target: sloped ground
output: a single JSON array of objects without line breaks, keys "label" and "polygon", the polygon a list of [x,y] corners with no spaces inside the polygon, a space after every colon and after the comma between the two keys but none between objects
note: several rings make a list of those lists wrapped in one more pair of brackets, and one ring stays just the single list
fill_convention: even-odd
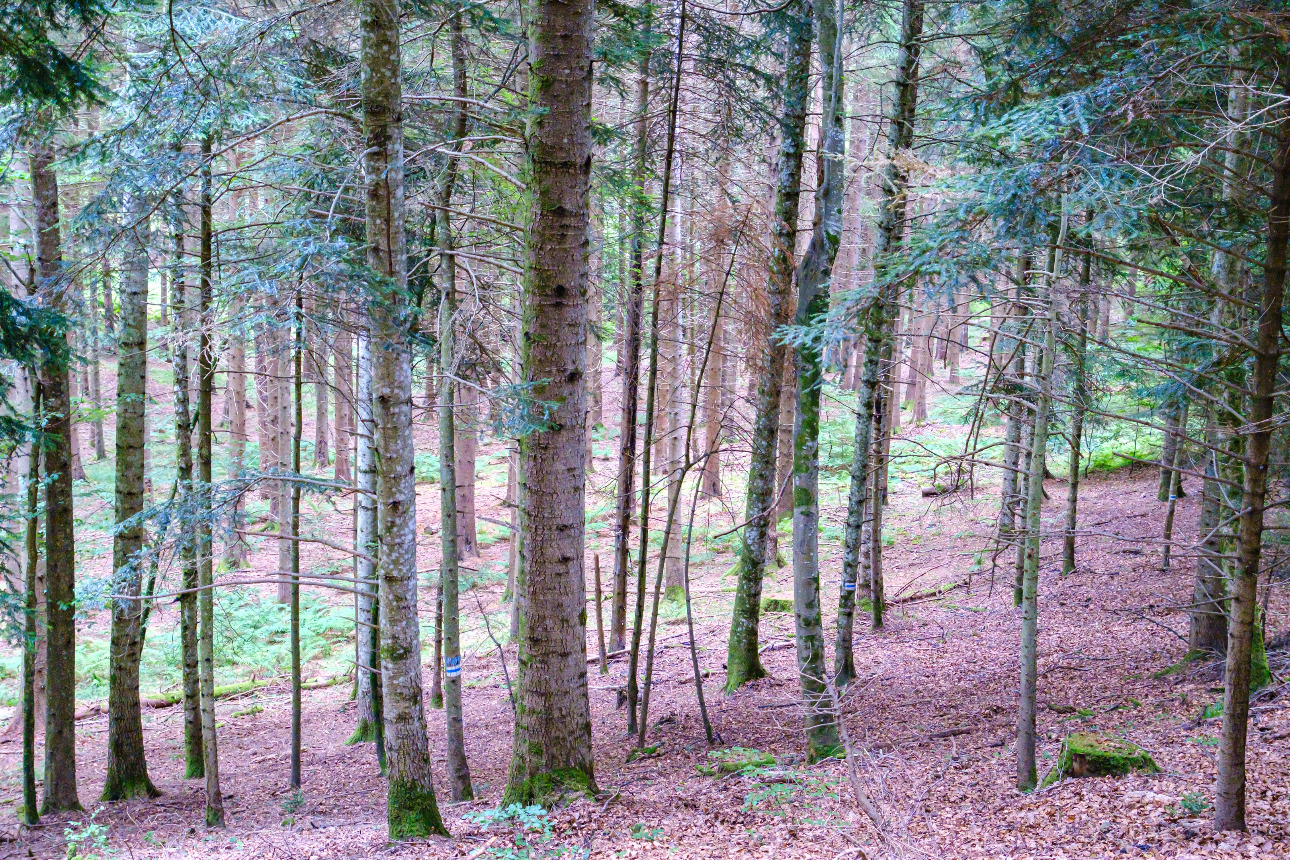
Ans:
[{"label": "sloped ground", "polygon": [[[1191,560],[1177,559],[1173,573],[1159,571],[1161,506],[1155,499],[1154,473],[1093,477],[1082,491],[1080,569],[1060,579],[1060,538],[1045,539],[1040,591],[1041,761],[1051,765],[1065,733],[1093,728],[1122,735],[1148,750],[1164,773],[1118,779],[1070,779],[1026,797],[1013,790],[1018,617],[1011,605],[1011,560],[1001,556],[992,587],[990,554],[981,554],[997,504],[997,486],[981,487],[974,500],[961,496],[924,500],[914,479],[893,488],[888,594],[907,601],[893,609],[881,634],[858,628],[855,658],[860,679],[845,696],[846,723],[859,753],[859,781],[887,818],[890,833],[910,856],[954,858],[1290,857],[1290,696],[1284,692],[1257,705],[1249,756],[1249,834],[1216,836],[1208,826],[1218,722],[1197,719],[1220,696],[1221,670],[1204,666],[1156,677],[1184,654],[1185,615],[1167,608],[1187,602]],[[479,801],[443,807],[452,840],[389,845],[384,836],[384,796],[371,748],[344,746],[354,719],[345,684],[305,693],[304,792],[298,800],[287,790],[289,717],[287,689],[280,684],[219,704],[221,768],[231,826],[217,833],[203,829],[201,784],[182,781],[181,714],[177,708],[144,712],[151,771],[163,798],[90,806],[114,857],[396,857],[882,857],[875,829],[857,809],[843,762],[804,765],[790,614],[764,618],[765,663],[772,676],[728,697],[720,692],[733,583],[729,555],[698,549],[693,586],[697,640],[710,712],[722,744],[771,752],[779,763],[747,775],[701,776],[695,766],[708,761],[682,616],[671,610],[660,629],[649,739],[661,753],[629,764],[624,712],[615,708],[627,661],[615,659],[607,676],[589,666],[599,794],[537,816],[520,844],[521,823],[480,819],[498,803],[511,746],[510,708],[498,654],[482,632],[477,605],[488,609],[495,634],[502,635],[501,582],[487,582],[462,599],[469,642],[465,699],[468,753]],[[16,833],[10,817],[0,857],[64,857],[68,821],[87,822],[89,814],[49,817],[36,832]],[[102,783],[107,718],[98,715],[78,723],[82,801],[96,799]],[[19,743],[0,743],[2,809],[17,807]],[[504,461],[499,458],[481,479],[480,510],[503,519]],[[836,604],[839,561],[835,540],[823,544],[826,619]],[[1268,604],[1271,635],[1289,629],[1290,600],[1279,586]],[[437,486],[422,485],[421,526],[437,523]],[[1052,480],[1046,527],[1056,534],[1065,486]],[[1181,505],[1176,534],[1193,536],[1197,499],[1186,498]],[[591,535],[608,581],[610,535],[604,526]],[[715,504],[708,513],[713,533],[738,522],[735,513]],[[255,570],[276,570],[274,547],[266,540],[251,561]],[[328,528],[344,540],[349,513],[345,503],[327,515]],[[430,710],[430,731],[442,770],[443,712]],[[825,487],[826,521],[840,522],[842,494]],[[791,594],[791,576],[785,568],[766,584],[770,595]],[[938,597],[917,599],[920,589],[968,580],[972,582]],[[597,487],[612,476],[609,444],[601,444]],[[505,543],[488,546],[480,563],[505,561]],[[432,566],[437,536],[422,531],[423,557]],[[329,552],[308,546],[305,567],[322,565]],[[427,624],[433,613],[433,591],[425,589],[421,609]],[[98,618],[81,635],[102,636],[105,620]],[[589,507],[607,502],[593,490]],[[257,703],[264,711],[235,717]],[[514,648],[504,651],[514,672]]]}]

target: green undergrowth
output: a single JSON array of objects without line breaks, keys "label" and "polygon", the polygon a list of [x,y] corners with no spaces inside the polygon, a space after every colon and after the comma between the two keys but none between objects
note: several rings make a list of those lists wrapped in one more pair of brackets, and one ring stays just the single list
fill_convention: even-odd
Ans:
[{"label": "green undergrowth", "polygon": [[776,758],[769,753],[749,748],[734,747],[727,749],[708,752],[710,764],[696,765],[696,769],[701,775],[714,776],[729,773],[749,773],[758,768],[770,767],[776,764]]}]

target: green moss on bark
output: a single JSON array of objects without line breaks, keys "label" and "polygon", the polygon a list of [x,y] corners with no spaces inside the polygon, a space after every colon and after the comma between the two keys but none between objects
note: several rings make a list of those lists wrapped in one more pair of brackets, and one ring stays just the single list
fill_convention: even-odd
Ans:
[{"label": "green moss on bark", "polygon": [[519,780],[513,775],[504,792],[502,806],[514,804],[535,805],[550,808],[567,795],[580,793],[593,797],[598,792],[591,769],[564,768],[540,773]]},{"label": "green moss on bark", "polygon": [[450,835],[442,822],[434,793],[423,789],[413,783],[392,779],[389,785],[387,799],[387,816],[388,834],[391,839],[415,838],[435,835],[444,836]]},{"label": "green moss on bark", "polygon": [[351,735],[345,742],[346,745],[355,745],[363,743],[372,743],[376,741],[376,726],[374,722],[366,719],[360,719],[354,731]]}]

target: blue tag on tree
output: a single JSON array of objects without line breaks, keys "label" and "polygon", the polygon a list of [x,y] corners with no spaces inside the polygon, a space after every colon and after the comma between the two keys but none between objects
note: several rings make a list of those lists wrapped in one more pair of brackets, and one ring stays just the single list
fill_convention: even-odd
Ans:
[{"label": "blue tag on tree", "polygon": [[462,671],[461,660],[460,656],[448,657],[445,663],[445,673],[447,677],[452,678],[459,677]]}]

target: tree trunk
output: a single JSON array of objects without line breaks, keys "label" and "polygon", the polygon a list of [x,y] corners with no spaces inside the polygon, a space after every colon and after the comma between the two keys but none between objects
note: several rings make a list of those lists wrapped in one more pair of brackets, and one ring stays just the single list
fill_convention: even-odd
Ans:
[{"label": "tree trunk", "polygon": [[[204,755],[200,695],[198,625],[198,594],[194,591],[199,585],[195,525],[191,516],[180,520],[179,529],[179,551],[181,563],[181,587],[184,592],[179,598],[183,696],[184,709],[185,779],[204,777]],[[177,499],[184,509],[190,509],[197,503],[193,485],[192,416],[189,396],[190,378],[188,347],[191,336],[190,321],[184,302],[187,290],[183,274],[186,263],[181,219],[176,217],[172,288],[171,293],[173,327],[171,360],[172,364],[175,418]]]},{"label": "tree trunk", "polygon": [[1290,235],[1290,120],[1282,119],[1268,221],[1264,288],[1261,296],[1247,426],[1253,428],[1246,439],[1244,479],[1239,523],[1236,568],[1232,583],[1223,704],[1223,720],[1218,753],[1218,775],[1215,797],[1214,830],[1245,830],[1246,745],[1248,728],[1251,660],[1267,488],[1270,443],[1274,428],[1276,385],[1281,352],[1284,283],[1287,266],[1287,246]]},{"label": "tree trunk", "polygon": [[[818,760],[841,752],[837,723],[842,716],[834,711],[828,690],[825,648],[820,602],[818,542],[819,526],[819,443],[823,356],[818,344],[801,344],[796,350],[796,412],[793,442],[793,584],[797,664],[803,699],[809,759]],[[810,243],[797,269],[798,297],[795,323],[800,326],[819,325],[828,313],[835,260],[841,240],[846,151],[843,121],[845,84],[843,76],[842,37],[836,0],[816,0],[813,9],[822,78],[822,106],[813,227]]]},{"label": "tree trunk", "polygon": [[335,444],[334,480],[341,483],[349,483],[353,478],[351,470],[350,450],[354,443],[352,431],[354,408],[353,373],[353,341],[349,326],[349,320],[341,313],[333,353],[333,377],[336,391],[335,398],[334,438]]},{"label": "tree trunk", "polygon": [[[618,468],[616,486],[614,575],[611,605],[610,650],[622,650],[626,645],[627,585],[631,565],[630,529],[635,509],[635,481],[638,426],[641,338],[643,307],[643,267],[645,220],[644,201],[634,199],[631,214],[631,262],[626,293],[622,298],[623,342],[620,358],[622,377]],[[650,29],[652,17],[647,6],[638,77],[635,127],[634,180],[638,188],[644,188],[649,160],[649,133]]]},{"label": "tree trunk", "polygon": [[[1072,345],[1071,390],[1071,415],[1069,429],[1069,467],[1062,572],[1063,577],[1072,574],[1076,568],[1076,536],[1078,520],[1078,496],[1080,481],[1081,453],[1084,421],[1088,406],[1086,371],[1092,253],[1086,252],[1082,256],[1077,298],[1071,307],[1075,329]],[[1090,212],[1085,222],[1092,221]]]},{"label": "tree trunk", "polygon": [[[479,551],[476,512],[476,465],[478,446],[478,426],[479,396],[477,388],[467,385],[457,385],[457,398],[454,417],[455,436],[454,455],[455,500],[457,544],[460,559],[473,559],[479,557]],[[447,455],[441,447],[440,456],[441,462]],[[457,416],[465,419],[457,422]]]},{"label": "tree trunk", "polygon": [[1227,643],[1227,622],[1226,581],[1224,576],[1220,533],[1220,514],[1222,507],[1222,488],[1218,481],[1218,450],[1221,442],[1217,424],[1211,406],[1207,406],[1205,425],[1205,473],[1198,522],[1197,551],[1194,571],[1192,605],[1189,614],[1189,650],[1196,653],[1225,654]]},{"label": "tree trunk", "polygon": [[[246,388],[246,358],[245,341],[240,333],[234,333],[230,339],[226,394],[225,399],[229,415],[231,458],[228,473],[230,479],[239,480],[246,468],[245,455],[248,436],[246,422],[247,393]],[[231,570],[247,566],[250,549],[245,536],[234,534],[224,548],[224,565]],[[244,507],[244,494],[238,494],[234,504],[234,517],[240,517]],[[231,313],[239,317],[244,306],[240,298],[234,301]]]},{"label": "tree trunk", "polygon": [[354,407],[357,418],[356,448],[355,545],[360,555],[355,555],[356,603],[356,661],[357,665],[356,726],[347,744],[376,742],[382,729],[376,704],[380,694],[379,617],[377,606],[379,592],[375,561],[378,554],[376,500],[376,466],[372,443],[375,430],[372,420],[372,402],[370,340],[365,336],[359,335],[357,387],[354,397]]},{"label": "tree trunk", "polygon": [[796,231],[798,219],[807,110],[810,99],[809,74],[812,40],[809,5],[802,0],[795,0],[786,23],[786,58],[773,214],[770,229],[773,237],[768,275],[768,337],[756,389],[745,513],[747,524],[742,532],[738,560],[738,578],[728,644],[726,691],[731,692],[747,682],[766,676],[759,654],[759,627],[762,581],[767,560],[768,532],[776,527],[774,512],[777,491],[776,446],[779,433],[781,388],[784,375],[786,348],[770,334],[787,321],[792,299]]},{"label": "tree trunk", "polygon": [[[69,441],[72,433],[71,367],[50,360],[43,365],[41,385],[50,442],[45,449],[46,573],[45,579],[47,658],[47,687],[43,814],[81,809],[77,793],[75,727],[75,563],[73,489]],[[51,146],[42,143],[29,149],[29,165],[35,220],[34,226],[37,256],[37,290],[45,306],[64,313],[70,312],[66,276],[62,270],[58,180],[52,166],[54,154]]]},{"label": "tree trunk", "polygon": [[1064,244],[1066,223],[1064,214],[1061,235],[1050,251],[1045,287],[1048,294],[1043,297],[1050,308],[1045,325],[1043,350],[1037,362],[1034,421],[1029,469],[1027,476],[1025,517],[1025,551],[1020,603],[1021,613],[1020,674],[1017,739],[1017,789],[1024,792],[1032,791],[1037,785],[1036,754],[1037,727],[1036,722],[1038,583],[1041,542],[1041,516],[1048,430],[1051,408],[1057,312],[1054,291],[1061,264],[1060,246]]},{"label": "tree trunk", "polygon": [[370,351],[377,479],[376,489],[383,712],[388,772],[387,823],[389,838],[401,840],[445,833],[434,790],[421,683],[421,643],[417,607],[416,497],[412,424],[412,359],[407,328],[407,261],[404,222],[404,184],[399,7],[397,0],[363,0],[360,6],[362,37],[362,102],[365,134],[366,222],[369,267],[384,279],[376,285],[369,304],[371,341],[381,347]]},{"label": "tree trunk", "polygon": [[214,322],[211,311],[213,292],[212,140],[207,136],[202,143],[199,262],[200,288],[199,304],[198,401],[198,514],[200,518],[197,528],[200,620],[199,671],[206,793],[205,821],[208,827],[224,827],[224,808],[219,776],[214,697],[214,675],[213,546],[211,525],[212,503],[212,405],[215,367],[211,334]]},{"label": "tree trunk", "polygon": [[313,374],[315,395],[315,430],[314,463],[317,468],[323,469],[330,465],[331,459],[329,444],[329,411],[328,404],[329,398],[328,371],[330,362],[327,360],[330,350],[325,343],[317,343],[308,351]]},{"label": "tree trunk", "polygon": [[98,295],[99,283],[98,279],[91,277],[91,286],[89,296],[89,387],[89,395],[93,412],[91,423],[91,434],[96,463],[106,458],[101,379],[101,344],[99,326]]},{"label": "tree trunk", "polygon": [[522,315],[522,381],[537,399],[557,403],[544,426],[520,438],[520,515],[522,570],[518,585],[525,612],[520,621],[517,710],[512,761],[503,803],[544,803],[566,790],[595,794],[586,665],[586,593],[584,572],[585,372],[587,268],[591,150],[592,44],[594,9],[590,0],[541,0],[533,6],[529,30],[529,58],[536,73],[529,78],[530,121],[527,148],[530,204]]},{"label": "tree trunk", "polygon": [[144,526],[139,517],[144,507],[144,417],[147,383],[147,291],[149,270],[147,240],[148,200],[132,193],[128,201],[129,218],[134,222],[123,265],[121,292],[121,326],[118,345],[115,451],[115,519],[112,591],[125,597],[112,599],[107,759],[103,801],[113,801],[159,794],[149,778],[144,747],[139,689],[142,603],[138,598],[142,585]]},{"label": "tree trunk", "polygon": [[[869,476],[873,460],[875,428],[880,438],[886,435],[880,388],[884,359],[889,361],[895,290],[886,277],[887,257],[900,248],[906,218],[908,171],[899,157],[913,145],[913,121],[916,113],[923,12],[922,0],[904,0],[895,79],[897,96],[892,106],[888,136],[888,160],[882,178],[882,198],[879,208],[879,222],[874,243],[875,296],[862,316],[864,331],[864,361],[860,377],[846,525],[838,619],[840,629],[835,648],[835,671],[841,684],[851,679],[846,676],[853,660],[850,650],[854,597],[867,518],[870,533],[864,543],[870,551],[881,546],[881,518],[876,506],[869,503],[874,493]],[[880,591],[871,596],[874,615],[881,618],[882,595]]]},{"label": "tree trunk", "polygon": [[[458,594],[459,584],[459,558],[476,555],[474,529],[474,473],[476,432],[473,427],[478,398],[475,388],[455,384],[459,359],[455,334],[457,300],[455,282],[456,271],[451,216],[454,188],[457,175],[457,161],[450,152],[440,192],[440,205],[437,211],[436,236],[440,254],[439,361],[442,370],[438,394],[441,525],[440,590],[443,608],[444,702],[451,798],[455,803],[474,799],[465,746],[461,687],[463,669],[460,642]],[[453,106],[452,154],[460,150],[467,126],[466,45],[460,11],[449,19],[455,96],[459,99]],[[465,427],[459,427],[454,410],[454,388],[458,389],[464,413],[468,416]],[[463,442],[461,451],[457,451],[457,441]]]}]

